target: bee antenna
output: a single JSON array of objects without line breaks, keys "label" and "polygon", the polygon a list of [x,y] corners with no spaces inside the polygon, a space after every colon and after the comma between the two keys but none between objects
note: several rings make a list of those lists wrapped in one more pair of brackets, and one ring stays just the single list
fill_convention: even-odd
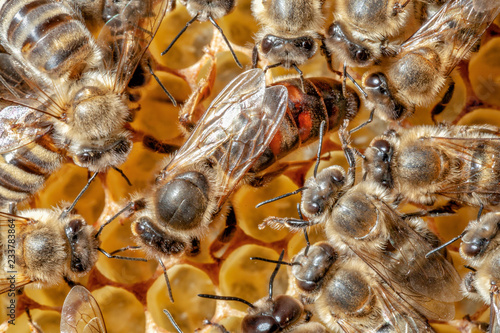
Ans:
[{"label": "bee antenna", "polygon": [[364,90],[357,82],[347,71],[347,67],[346,63],[344,63],[343,70],[344,77],[349,79],[354,85],[361,94],[366,98],[368,97],[367,93]]},{"label": "bee antenna", "polygon": [[203,298],[214,299],[218,300],[233,301],[237,301],[242,303],[250,307],[251,308],[255,308],[255,306],[251,303],[243,299],[238,297],[228,296],[223,296],[207,294],[199,294],[196,296]]},{"label": "bee antenna", "polygon": [[479,221],[483,211],[484,207],[484,206],[482,203],[479,208],[479,210],[477,216],[477,220]]},{"label": "bee antenna", "polygon": [[68,208],[64,209],[60,216],[59,215],[59,219],[62,219],[66,217],[74,208],[76,204],[86,191],[90,185],[93,180],[94,180],[98,173],[99,172],[95,172],[84,187],[77,196],[73,202]]},{"label": "bee antenna", "polygon": [[117,259],[133,261],[138,261],[147,262],[147,260],[143,258],[128,257],[122,256],[113,255],[113,253],[124,252],[122,251],[128,250],[128,248],[124,248],[117,250],[113,251],[111,254],[99,247],[98,246],[97,250],[102,253],[108,258],[113,259]]},{"label": "bee antenna", "polygon": [[111,218],[101,225],[98,231],[95,235],[94,237],[97,239],[100,235],[105,226],[106,226],[114,220],[120,215],[127,210],[135,203],[131,202],[128,204],[113,216]]},{"label": "bee antenna", "polygon": [[114,166],[112,168],[121,174],[121,175],[126,181],[129,186],[132,186],[132,184],[128,178],[122,170]]},{"label": "bee antenna", "polygon": [[200,14],[196,14],[190,21],[189,20],[183,28],[177,35],[167,48],[161,53],[161,56],[165,55],[171,48],[180,37],[193,22],[196,21],[199,15]]},{"label": "bee antenna", "polygon": [[267,65],[263,70],[265,74],[269,69],[270,69],[281,66],[282,65],[281,61],[280,63],[276,63],[271,65]]},{"label": "bee antenna", "polygon": [[326,125],[326,121],[324,119],[321,123],[320,127],[319,138],[319,144],[317,154],[317,158],[316,163],[314,169],[314,178],[316,178],[317,174],[318,167],[319,167],[321,152],[324,137],[324,133]]},{"label": "bee antenna", "polygon": [[269,300],[272,300],[273,296],[273,283],[276,276],[278,272],[281,265],[281,262],[283,258],[284,254],[284,249],[283,249],[278,260],[278,261],[277,265],[272,274],[270,278],[269,285]]},{"label": "bee antenna", "polygon": [[298,67],[295,63],[292,66],[297,72],[299,75],[301,83],[301,88],[304,93],[305,91],[304,84],[304,80],[303,73]]},{"label": "bee antenna", "polygon": [[220,32],[230,51],[237,65],[240,69],[243,68],[235,53],[228,40],[224,34],[222,29],[216,22],[210,14],[208,17],[208,18],[215,28]]},{"label": "bee antenna", "polygon": [[375,110],[375,108],[371,110],[368,120],[366,121],[354,128],[349,131],[349,134],[351,134],[359,130],[367,125],[373,121],[374,114]]},{"label": "bee antenna", "polygon": [[164,92],[169,98],[174,106],[176,107],[177,105],[177,103],[175,99],[166,88],[159,79],[154,72],[148,60],[147,65],[148,68],[150,73],[157,82]]},{"label": "bee antenna", "polygon": [[287,193],[271,199],[269,199],[260,203],[255,206],[255,208],[258,208],[266,204],[282,199],[289,196],[297,194],[307,189],[307,187],[303,187],[291,192]]},{"label": "bee antenna", "polygon": [[166,281],[169,298],[172,303],[174,303],[174,299],[173,296],[170,282],[168,276],[166,268],[164,265],[164,264],[161,259],[158,259],[159,264],[160,264],[163,269],[164,277]]},{"label": "bee antenna", "polygon": [[463,233],[454,238],[447,242],[432,250],[428,252],[425,256],[427,258],[432,254],[451,244],[457,240],[462,238],[464,236],[465,232],[465,230]]},{"label": "bee antenna", "polygon": [[169,319],[171,323],[174,327],[178,333],[183,333],[179,326],[176,322],[171,314],[167,309],[163,309],[163,311],[167,316]]},{"label": "bee antenna", "polygon": [[464,265],[465,268],[471,270],[473,272],[477,272],[477,269],[474,268],[470,266],[466,265]]},{"label": "bee antenna", "polygon": [[289,262],[284,261],[274,260],[266,258],[260,257],[250,257],[250,260],[256,260],[261,261],[278,264],[282,264],[290,266],[301,265],[300,263],[296,262],[289,263]]}]

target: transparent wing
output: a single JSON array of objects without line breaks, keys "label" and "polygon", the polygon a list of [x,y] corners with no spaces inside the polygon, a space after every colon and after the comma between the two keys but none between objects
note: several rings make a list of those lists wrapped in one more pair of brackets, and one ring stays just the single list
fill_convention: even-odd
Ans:
[{"label": "transparent wing", "polygon": [[432,137],[427,139],[432,141],[432,145],[447,151],[451,155],[471,166],[470,173],[458,182],[450,182],[448,185],[441,188],[438,194],[453,198],[461,194],[500,194],[500,183],[487,181],[491,174],[492,179],[498,179],[494,176],[500,172],[500,167],[497,163],[498,155],[500,152],[500,137],[492,138],[470,138],[436,137]]},{"label": "transparent wing", "polygon": [[8,269],[8,262],[7,264],[7,268],[3,267],[0,271],[0,295],[11,290],[11,285],[14,281],[14,288],[17,289],[30,283],[33,282],[29,277],[19,272],[14,269],[12,271]]},{"label": "transparent wing", "polygon": [[220,185],[220,194],[219,205],[223,202],[246,172],[264,151],[269,144],[277,130],[286,110],[288,95],[286,88],[282,86],[265,87],[265,81],[264,72],[260,69],[253,69],[243,73],[230,82],[226,87],[215,99],[202,117],[186,142],[179,150],[173,159],[162,172],[163,177],[174,174],[176,170],[184,165],[192,164],[207,158],[215,159],[225,174]]},{"label": "transparent wing", "polygon": [[490,323],[489,332],[496,332],[494,333],[500,332],[500,291],[499,291],[497,286],[495,285],[491,287],[490,294]]},{"label": "transparent wing", "polygon": [[46,134],[51,130],[52,126],[46,123],[43,123],[46,117],[43,113],[37,112],[27,107],[16,105],[10,105],[0,102],[0,154],[17,149],[30,143],[36,139]]},{"label": "transparent wing", "polygon": [[463,298],[460,289],[461,280],[453,265],[438,252],[426,259],[426,254],[435,247],[420,234],[415,231],[411,226],[389,207],[382,202],[378,207],[388,235],[387,246],[391,250],[371,252],[366,248],[356,249],[351,248],[356,254],[381,276],[384,281],[390,286],[410,304],[430,319],[452,320],[454,316],[454,307],[453,303]]},{"label": "transparent wing", "polygon": [[106,332],[106,329],[104,321],[100,308],[95,299],[87,289],[81,285],[77,285],[70,290],[64,302],[61,314],[61,324],[60,329],[61,333],[90,332]]},{"label": "transparent wing", "polygon": [[107,9],[111,18],[106,22],[99,35],[97,42],[104,53],[103,70],[115,73],[114,91],[119,92],[123,92],[126,87],[136,68],[154,37],[157,31],[165,13],[168,0],[119,0],[117,1],[110,1],[112,7]]},{"label": "transparent wing", "polygon": [[481,37],[484,32],[500,12],[500,3],[498,0],[489,2],[485,6],[486,0],[450,0],[442,6],[440,10],[434,15],[412,36],[407,41],[401,45],[401,50],[407,51],[416,50],[424,46],[438,46],[442,44],[447,44],[442,50],[450,50],[450,54],[442,59],[449,59],[446,64],[446,70],[444,74],[448,75],[462,59],[466,58],[470,50]]}]

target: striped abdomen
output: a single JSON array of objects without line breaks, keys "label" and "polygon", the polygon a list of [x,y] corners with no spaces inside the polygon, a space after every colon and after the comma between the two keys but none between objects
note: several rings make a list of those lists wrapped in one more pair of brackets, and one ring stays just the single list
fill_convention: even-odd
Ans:
[{"label": "striped abdomen", "polygon": [[62,3],[49,0],[5,0],[0,10],[0,34],[2,42],[19,61],[23,60],[38,70],[46,73],[52,78],[59,78],[67,74],[74,75],[80,72],[89,61],[93,61],[92,57],[96,56],[94,49],[94,39],[83,23],[75,19],[73,10]]},{"label": "striped abdomen", "polygon": [[42,188],[44,183],[51,173],[58,169],[63,161],[63,156],[59,150],[53,145],[50,135],[46,135],[29,144],[16,150],[0,155],[0,204],[12,202],[16,203],[24,200],[35,193]]},{"label": "striped abdomen", "polygon": [[321,121],[326,120],[326,131],[338,130],[344,119],[353,119],[359,111],[361,101],[355,91],[346,86],[346,97],[342,93],[342,83],[332,78],[304,78],[304,92],[299,79],[290,79],[274,83],[273,85],[284,85],[288,91],[288,105],[286,113],[278,130],[269,146],[252,168],[250,172],[259,172],[265,169],[275,162],[303,145],[319,139]]}]

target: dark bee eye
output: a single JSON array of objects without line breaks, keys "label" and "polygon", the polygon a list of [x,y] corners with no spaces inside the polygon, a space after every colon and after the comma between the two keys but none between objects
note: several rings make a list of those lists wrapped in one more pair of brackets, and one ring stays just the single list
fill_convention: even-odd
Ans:
[{"label": "dark bee eye", "polygon": [[85,271],[85,270],[81,261],[79,258],[74,258],[72,261],[72,270],[76,272],[81,272]]},{"label": "dark bee eye", "polygon": [[102,153],[97,151],[88,151],[77,155],[78,160],[82,163],[89,163],[98,160],[102,157]]},{"label": "dark bee eye", "polygon": [[376,148],[380,151],[384,153],[389,153],[390,151],[390,145],[388,141],[384,140],[378,140],[374,142],[372,146]]},{"label": "dark bee eye", "polygon": [[117,153],[119,154],[123,154],[128,153],[129,149],[130,151],[130,146],[129,142],[125,140],[120,140],[115,146],[113,150]]},{"label": "dark bee eye", "polygon": [[321,210],[321,208],[319,204],[315,202],[309,201],[311,202],[306,202],[304,203],[304,207],[305,211],[309,213],[314,215],[319,213]]},{"label": "dark bee eye", "polygon": [[86,225],[84,221],[80,219],[74,219],[76,220],[71,220],[68,225],[69,230],[73,233],[75,234],[77,233]]},{"label": "dark bee eye", "polygon": [[339,183],[344,181],[344,175],[338,170],[332,170],[330,174],[331,177],[334,183]]},{"label": "dark bee eye", "polygon": [[304,40],[297,41],[295,42],[295,46],[299,48],[305,49],[305,50],[309,51],[313,49],[314,45],[313,41],[309,39],[302,39]]},{"label": "dark bee eye", "polygon": [[272,48],[275,47],[276,41],[276,37],[271,35],[266,35],[268,36],[265,36],[261,43],[261,48],[264,54],[265,52],[266,54],[271,51]]},{"label": "dark bee eye", "polygon": [[356,51],[355,55],[355,59],[360,62],[364,62],[368,60],[370,55],[369,56],[369,52],[365,49],[361,49],[357,51]]},{"label": "dark bee eye", "polygon": [[487,239],[483,238],[478,238],[480,239],[474,239],[472,242],[468,243],[462,243],[462,250],[464,254],[469,256],[474,257],[478,255],[484,251],[489,242]]},{"label": "dark bee eye", "polygon": [[278,324],[275,319],[269,316],[261,315],[248,315],[244,317],[241,326],[243,332],[267,333],[279,332],[280,328]]},{"label": "dark bee eye", "polygon": [[378,73],[374,73],[376,74],[371,74],[365,81],[365,86],[369,87],[370,88],[378,88],[381,86],[382,82]]}]

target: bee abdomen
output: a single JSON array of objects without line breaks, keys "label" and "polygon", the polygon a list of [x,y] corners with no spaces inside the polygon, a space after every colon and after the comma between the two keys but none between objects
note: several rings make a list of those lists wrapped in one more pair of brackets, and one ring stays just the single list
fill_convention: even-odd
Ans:
[{"label": "bee abdomen", "polygon": [[29,196],[35,194],[43,185],[45,181],[50,175],[53,172],[59,168],[62,162],[62,156],[59,152],[52,150],[50,146],[46,146],[34,142],[15,151],[0,155],[0,202],[19,202],[24,200]]},{"label": "bee abdomen", "polygon": [[86,62],[93,54],[93,40],[90,33],[81,22],[75,19],[73,11],[62,3],[45,0],[33,0],[29,1],[9,1],[2,6],[0,13],[2,42],[8,45],[17,56],[23,58],[38,70],[46,73],[53,77],[60,77],[80,71]]}]

